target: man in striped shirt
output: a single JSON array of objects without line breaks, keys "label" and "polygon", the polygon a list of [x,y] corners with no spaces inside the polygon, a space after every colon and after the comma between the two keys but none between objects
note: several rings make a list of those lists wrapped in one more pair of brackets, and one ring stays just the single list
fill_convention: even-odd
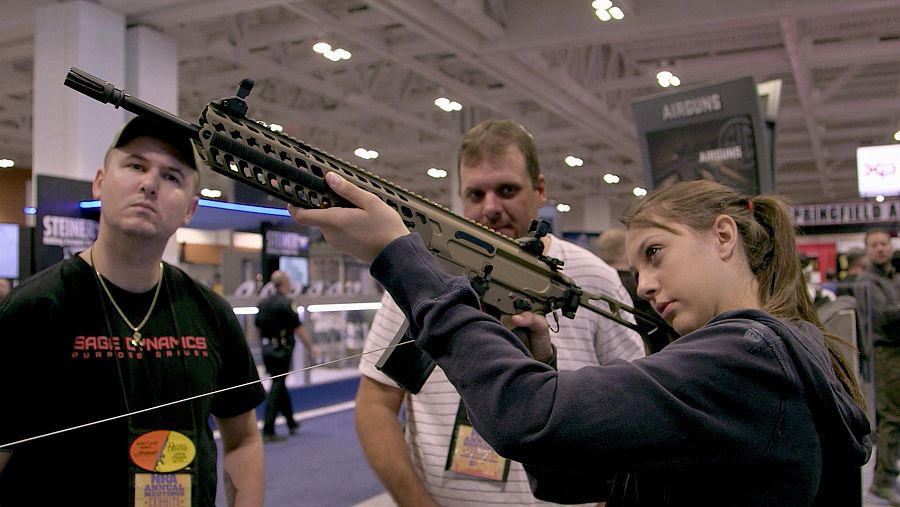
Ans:
[{"label": "man in striped shirt", "polygon": [[[359,368],[362,376],[356,402],[356,429],[368,461],[398,505],[487,506],[544,504],[533,497],[522,465],[489,455],[477,436],[469,434],[459,396],[440,368],[436,368],[418,394],[410,395],[374,366],[381,354],[364,354]],[[522,126],[509,120],[488,120],[472,128],[463,140],[459,155],[460,192],[465,216],[512,238],[525,237],[529,225],[546,201],[546,181],[540,170],[534,140]],[[580,310],[574,319],[560,318],[559,331],[552,334],[559,368],[571,370],[619,359],[630,360],[644,356],[643,342],[636,332],[589,311]],[[615,270],[585,249],[548,234],[544,239],[544,254],[564,262],[563,272],[588,292],[601,293],[631,306],[632,301]],[[404,323],[404,315],[386,293],[366,340],[365,351],[387,347]],[[401,426],[397,416],[404,401],[406,405],[406,427]],[[478,466],[461,456],[475,456],[483,458]]]}]

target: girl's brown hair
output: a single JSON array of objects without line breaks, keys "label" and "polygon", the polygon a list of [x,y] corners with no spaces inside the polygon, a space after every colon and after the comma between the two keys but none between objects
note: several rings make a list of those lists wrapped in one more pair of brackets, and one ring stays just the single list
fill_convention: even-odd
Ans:
[{"label": "girl's brown hair", "polygon": [[765,195],[749,198],[722,184],[707,179],[679,183],[661,190],[635,203],[626,213],[622,220],[626,227],[657,227],[673,231],[666,223],[679,223],[698,231],[710,230],[717,216],[728,215],[736,222],[749,265],[759,283],[759,299],[766,311],[776,317],[787,320],[805,320],[817,326],[824,334],[833,369],[845,389],[862,408],[866,405],[856,379],[841,349],[855,347],[844,339],[825,330],[816,312],[807,290],[796,248],[794,228],[783,200],[779,197]]}]

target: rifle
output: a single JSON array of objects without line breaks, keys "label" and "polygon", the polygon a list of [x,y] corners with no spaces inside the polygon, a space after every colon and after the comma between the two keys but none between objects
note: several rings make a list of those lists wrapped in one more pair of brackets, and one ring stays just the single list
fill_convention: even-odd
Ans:
[{"label": "rifle", "polygon": [[[112,84],[76,68],[70,68],[64,85],[99,101],[119,107],[158,123],[161,129],[173,129],[191,140],[201,159],[213,170],[301,208],[355,207],[332,191],[324,181],[325,174],[332,171],[379,197],[399,214],[410,231],[417,233],[449,274],[466,275],[488,313],[504,318],[527,310],[545,315],[559,311],[567,318],[573,318],[577,309],[582,307],[637,331],[638,325],[622,316],[623,311],[653,326],[655,332],[669,327],[659,316],[641,312],[605,295],[587,293],[560,271],[564,262],[544,255],[541,239],[549,230],[546,222],[533,222],[528,237],[513,240],[378,176],[280,132],[274,132],[246,115],[248,108],[246,99],[253,87],[253,80],[243,79],[235,95],[210,102],[202,112],[196,125],[129,95]],[[411,393],[417,393],[434,368],[434,362],[413,345],[388,348],[376,365]],[[391,345],[413,341],[402,329]],[[525,333],[517,333],[521,339],[526,340]]]}]

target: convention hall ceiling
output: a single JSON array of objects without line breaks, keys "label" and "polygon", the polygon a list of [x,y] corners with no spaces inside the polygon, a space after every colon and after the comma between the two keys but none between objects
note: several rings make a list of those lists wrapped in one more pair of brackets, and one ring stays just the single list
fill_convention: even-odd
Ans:
[{"label": "convention hall ceiling", "polygon": [[[602,23],[588,0],[98,0],[101,5],[125,15],[129,25],[147,25],[177,40],[180,64],[179,114],[193,119],[209,100],[232,94],[243,77],[256,79],[250,116],[283,126],[288,133],[440,202],[449,203],[450,181],[427,176],[427,169],[452,167],[461,133],[476,122],[491,117],[511,117],[526,126],[537,139],[551,200],[575,204],[600,196],[620,207],[632,198],[632,187],[646,183],[630,104],[636,99],[663,91],[655,75],[664,68],[679,77],[683,87],[748,76],[759,82],[780,79],[783,84],[777,127],[777,189],[799,203],[857,199],[855,152],[857,146],[892,143],[900,121],[900,1],[888,0],[613,0],[625,18]],[[54,3],[46,0],[1,0],[4,15],[0,19],[0,158],[14,158],[19,167],[31,164],[34,9]],[[353,56],[334,63],[313,50],[314,43],[325,41]],[[444,112],[433,101],[443,96],[462,105],[461,111]],[[375,160],[363,160],[353,154],[359,146],[380,153]],[[568,156],[580,157],[584,165],[571,168],[563,161]],[[607,172],[621,177],[617,185],[604,182]]]}]

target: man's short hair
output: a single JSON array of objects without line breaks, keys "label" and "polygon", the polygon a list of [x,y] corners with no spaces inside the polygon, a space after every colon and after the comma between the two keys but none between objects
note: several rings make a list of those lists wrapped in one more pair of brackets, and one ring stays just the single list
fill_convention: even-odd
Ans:
[{"label": "man's short hair", "polygon": [[887,229],[879,227],[875,227],[867,230],[864,237],[864,242],[868,247],[868,241],[871,236],[877,234],[882,234],[887,235],[889,239],[891,236],[890,232]]},{"label": "man's short hair", "polygon": [[623,264],[627,262],[625,245],[626,231],[623,229],[611,228],[601,234],[596,241],[596,248],[597,256],[609,265]]},{"label": "man's short hair", "polygon": [[509,146],[516,146],[524,156],[527,171],[533,186],[536,187],[541,173],[536,146],[532,135],[521,125],[509,119],[498,120],[485,120],[472,128],[464,136],[458,156],[458,167],[479,165],[485,158],[491,158],[501,156]]},{"label": "man's short hair", "polygon": [[124,146],[135,139],[141,137],[147,137],[156,139],[170,146],[178,159],[189,167],[199,172],[194,145],[190,139],[172,130],[171,126],[165,126],[147,117],[135,116],[123,125],[114,138],[106,154],[107,158],[112,150]]},{"label": "man's short hair", "polygon": [[288,285],[292,282],[290,276],[287,272],[280,270],[275,270],[272,274],[270,279],[274,287],[279,288],[283,286]]},{"label": "man's short hair", "polygon": [[848,251],[845,255],[845,257],[848,267],[852,267],[858,263],[866,257],[865,251],[859,248],[855,248]]}]

